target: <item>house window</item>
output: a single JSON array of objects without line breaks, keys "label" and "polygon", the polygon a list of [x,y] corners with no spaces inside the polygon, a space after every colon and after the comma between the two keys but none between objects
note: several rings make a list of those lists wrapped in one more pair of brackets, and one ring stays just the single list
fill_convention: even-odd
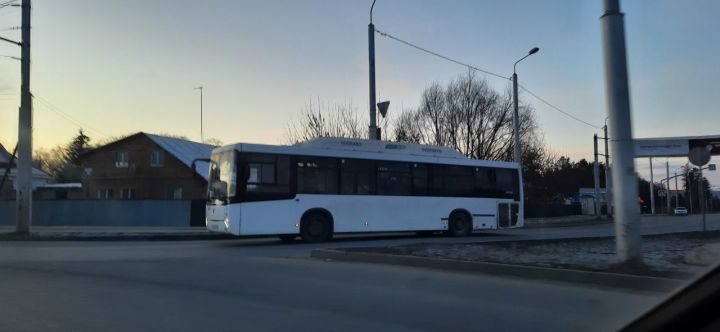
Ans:
[{"label": "house window", "polygon": [[120,190],[120,199],[127,200],[135,199],[136,197],[136,192],[134,188],[124,188]]},{"label": "house window", "polygon": [[127,168],[129,165],[129,156],[127,151],[119,151],[117,152],[116,153],[116,157],[115,164],[116,168]]},{"label": "house window", "polygon": [[153,150],[151,153],[150,157],[150,161],[151,167],[160,167],[164,166],[164,151],[160,150]]},{"label": "house window", "polygon": [[102,188],[97,190],[97,199],[112,199],[113,197],[113,190],[108,188]]},{"label": "house window", "polygon": [[170,200],[181,200],[182,198],[182,187],[178,187],[176,188],[172,188],[167,190],[167,193],[166,198]]}]

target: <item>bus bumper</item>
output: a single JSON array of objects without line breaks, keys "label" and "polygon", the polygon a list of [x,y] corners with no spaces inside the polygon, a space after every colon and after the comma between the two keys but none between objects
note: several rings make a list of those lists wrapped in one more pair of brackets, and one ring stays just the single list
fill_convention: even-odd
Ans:
[{"label": "bus bumper", "polygon": [[206,229],[209,231],[219,233],[230,233],[229,230],[229,222],[227,219],[223,221],[219,220],[210,220],[206,219]]}]

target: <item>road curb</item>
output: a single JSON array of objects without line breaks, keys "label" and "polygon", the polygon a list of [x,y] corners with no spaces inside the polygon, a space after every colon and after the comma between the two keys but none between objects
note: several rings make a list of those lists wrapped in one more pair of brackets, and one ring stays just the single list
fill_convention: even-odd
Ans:
[{"label": "road curb", "polygon": [[526,228],[543,228],[564,227],[585,226],[598,225],[611,224],[614,222],[611,220],[602,220],[600,221],[594,220],[590,221],[577,221],[557,222],[535,223],[530,222],[526,222],[525,225]]},{"label": "road curb", "polygon": [[67,233],[32,233],[28,235],[20,235],[13,233],[0,233],[0,241],[186,241],[209,240],[228,239],[232,237],[223,234],[205,233],[172,233],[116,232],[80,233],[71,232]]},{"label": "road curb", "polygon": [[482,262],[475,262],[411,256],[373,253],[357,252],[329,249],[316,249],[311,252],[311,258],[326,259],[349,262],[377,263],[454,271],[479,273],[566,282],[606,286],[625,289],[667,292],[678,287],[684,283],[682,280],[666,278],[652,277],[604,272],[593,272],[578,270],[551,268],[509,264]]}]

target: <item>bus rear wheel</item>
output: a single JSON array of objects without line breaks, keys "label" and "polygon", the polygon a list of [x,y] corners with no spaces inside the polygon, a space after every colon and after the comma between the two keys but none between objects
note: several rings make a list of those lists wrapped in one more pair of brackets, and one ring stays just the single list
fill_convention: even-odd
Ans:
[{"label": "bus rear wheel", "polygon": [[464,237],[469,236],[472,232],[472,222],[467,213],[456,211],[451,214],[448,221],[448,235],[455,237]]},{"label": "bus rear wheel", "polygon": [[309,213],[302,218],[300,230],[300,235],[302,240],[307,243],[314,243],[328,241],[333,237],[331,223],[328,217],[321,213]]}]

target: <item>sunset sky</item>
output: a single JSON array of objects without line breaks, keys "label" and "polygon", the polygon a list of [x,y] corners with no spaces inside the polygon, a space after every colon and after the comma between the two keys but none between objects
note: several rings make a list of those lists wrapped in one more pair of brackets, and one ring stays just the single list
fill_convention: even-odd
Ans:
[{"label": "sunset sky", "polygon": [[[370,0],[202,1],[153,0],[149,1],[34,0],[33,10],[31,91],[35,94],[34,125],[35,148],[47,148],[69,141],[81,126],[93,140],[142,131],[183,135],[199,140],[199,94],[193,87],[204,85],[205,136],[229,142],[283,143],[287,125],[309,101],[355,104],[363,119],[367,119],[367,29]],[[590,123],[602,127],[605,111],[600,23],[601,0],[529,1],[476,1],[377,0],[374,17],[376,28],[443,54],[510,77],[513,63],[535,45],[542,50],[518,65],[520,83],[548,101]],[[720,134],[718,105],[720,69],[716,60],[720,45],[720,2],[709,0],[673,1],[623,1],[627,35],[634,132],[636,137],[678,136]],[[466,72],[464,67],[428,55],[381,36],[376,36],[378,100],[391,100],[390,115],[417,106],[422,89],[434,81],[444,83]],[[552,152],[576,158],[592,158],[592,134],[600,131],[566,117],[528,95],[520,96],[533,105],[544,137]],[[20,78],[18,61],[0,56],[0,143],[11,149],[16,144]],[[20,8],[0,7],[0,36],[19,40]],[[19,56],[19,47],[0,42],[0,55]],[[499,91],[507,88],[508,81],[488,76],[487,80]],[[671,171],[685,160],[674,158]]]}]

